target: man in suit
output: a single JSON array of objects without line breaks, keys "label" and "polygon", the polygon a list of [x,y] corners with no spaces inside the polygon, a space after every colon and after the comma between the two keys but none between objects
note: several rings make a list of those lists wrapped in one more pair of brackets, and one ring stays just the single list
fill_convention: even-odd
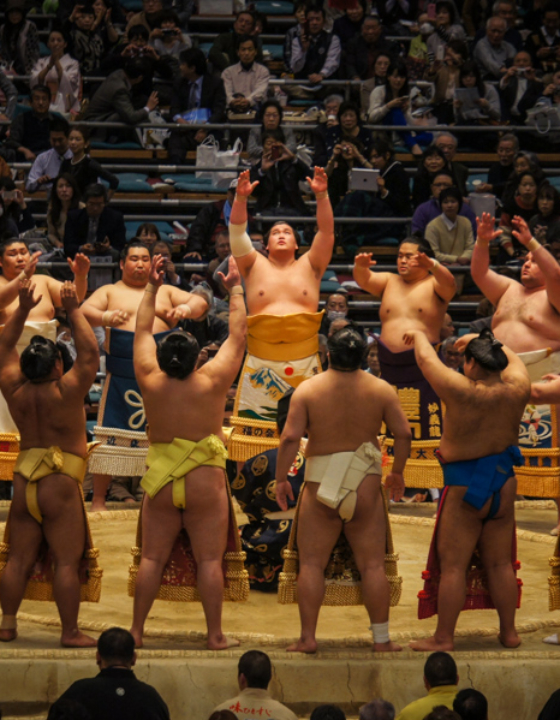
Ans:
[{"label": "man in suit", "polygon": [[464,198],[467,194],[467,183],[469,172],[468,167],[454,160],[457,151],[458,143],[456,137],[450,133],[444,132],[437,135],[433,143],[437,147],[442,151],[446,159],[449,170],[453,178],[454,184],[460,191]]},{"label": "man in suit", "polygon": [[[212,65],[214,71],[221,73],[225,68],[238,62],[237,50],[240,37],[252,34],[254,30],[255,23],[255,19],[252,13],[244,10],[238,13],[231,31],[219,34],[209,52],[208,58]],[[262,45],[260,39],[256,36],[257,51],[256,62],[263,64]]]},{"label": "man in suit", "polygon": [[[135,109],[132,100],[132,90],[133,86],[141,83],[150,72],[150,66],[146,59],[141,57],[135,57],[127,61],[123,69],[111,73],[94,94],[84,116],[84,121],[103,122],[123,122],[132,126],[148,120],[149,113],[158,106],[158,97],[157,92],[152,92],[143,108]],[[115,137],[117,141],[122,141],[124,134],[114,128],[109,130],[100,129],[96,135],[96,139],[103,139],[107,137]]]},{"label": "man in suit", "polygon": [[398,48],[383,36],[383,26],[378,16],[371,15],[364,18],[360,33],[351,39],[346,46],[344,74],[349,79],[360,80],[366,80],[374,77],[374,69],[377,53],[381,51],[398,55]]},{"label": "man in suit", "polygon": [[69,211],[64,236],[64,250],[66,255],[73,258],[78,251],[88,255],[112,255],[117,261],[126,242],[126,231],[122,213],[107,206],[107,192],[104,186],[100,184],[93,184],[88,187],[84,195],[85,208]]},{"label": "man in suit", "polygon": [[[189,123],[183,116],[186,112],[206,109],[210,112],[207,122],[212,123],[220,123],[225,121],[226,98],[223,81],[207,72],[207,63],[203,52],[197,48],[190,48],[180,54],[180,78],[173,89],[170,112],[172,121],[188,127]],[[202,128],[196,130],[181,129],[171,131],[168,145],[169,161],[174,164],[182,164],[185,160],[187,150],[194,150],[207,136],[208,132]],[[212,133],[217,137],[218,133]]]}]

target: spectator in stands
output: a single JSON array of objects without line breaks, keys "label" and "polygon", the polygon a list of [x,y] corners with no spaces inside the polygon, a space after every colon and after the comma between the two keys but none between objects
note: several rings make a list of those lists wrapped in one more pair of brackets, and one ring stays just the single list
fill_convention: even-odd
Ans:
[{"label": "spectator in stands", "polygon": [[434,145],[440,149],[443,153],[447,162],[447,166],[451,173],[454,180],[454,185],[457,187],[465,198],[467,194],[467,182],[469,174],[469,168],[455,160],[458,147],[458,141],[456,137],[450,133],[446,132],[442,132],[437,134],[434,141]]},{"label": "spectator in stands", "polygon": [[252,128],[249,135],[247,150],[250,159],[253,164],[259,160],[262,154],[262,134],[268,131],[278,131],[281,140],[291,151],[295,153],[297,148],[296,140],[293,131],[289,128],[282,128],[281,124],[283,116],[283,111],[281,106],[277,100],[267,100],[262,105],[256,119],[261,121],[261,128]]},{"label": "spectator in stands", "polygon": [[[396,713],[393,704],[380,698],[377,698],[362,706],[359,710],[359,720],[394,720]],[[377,350],[377,343],[373,343],[369,346],[368,355],[373,349]],[[379,372],[374,372],[372,373],[379,377]]]},{"label": "spectator in stands", "polygon": [[425,720],[460,720],[460,716],[452,710],[442,705],[440,706],[435,706],[431,712],[423,719]]},{"label": "spectator in stands", "polygon": [[69,146],[72,154],[71,158],[66,159],[62,162],[59,173],[67,173],[72,174],[75,178],[79,188],[80,194],[84,194],[88,186],[104,180],[108,183],[112,194],[118,187],[119,181],[115,175],[105,169],[95,160],[89,156],[89,132],[88,128],[80,126],[73,126],[69,135]]},{"label": "spectator in stands", "polygon": [[410,188],[408,176],[399,160],[395,160],[393,144],[383,137],[376,137],[373,142],[370,154],[370,161],[373,167],[379,170],[379,176],[377,180],[379,191],[378,197],[389,207],[390,215],[400,217],[409,217],[413,214],[410,199]]},{"label": "spectator in stands", "polygon": [[412,198],[412,202],[415,207],[421,203],[425,202],[431,198],[431,187],[434,177],[441,171],[445,169],[449,170],[444,153],[438,146],[431,145],[424,151],[413,180]]},{"label": "spectator in stands", "polygon": [[507,182],[513,171],[514,158],[519,151],[519,141],[515,135],[509,133],[504,135],[499,139],[496,151],[498,156],[498,162],[492,164],[489,169],[488,178],[488,182],[479,184],[475,189],[476,192],[485,193],[493,193],[499,199],[501,198]]},{"label": "spectator in stands", "polygon": [[[341,47],[339,38],[324,29],[325,21],[325,12],[322,6],[308,8],[306,14],[307,26],[309,30],[308,34],[296,37],[292,47],[291,64],[295,79],[308,80],[312,86],[317,86],[325,79],[334,79],[338,73],[341,57]],[[305,97],[317,97],[316,92],[296,86],[288,86],[288,92],[292,95],[296,94]]]},{"label": "spectator in stands", "polygon": [[[423,235],[429,222],[437,217],[442,213],[438,202],[440,193],[445,189],[454,185],[453,177],[447,169],[435,176],[431,186],[432,198],[418,206],[413,213],[411,227],[413,233],[420,233]],[[459,215],[467,217],[471,222],[473,229],[473,236],[476,237],[476,216],[470,207],[467,203],[463,203],[459,212]]]},{"label": "spectator in stands", "polygon": [[[395,60],[388,69],[386,85],[375,88],[371,93],[368,114],[369,122],[375,124],[382,123],[386,125],[415,125],[416,121],[411,113],[410,92],[407,67],[401,58]],[[398,133],[397,137],[401,138],[413,155],[419,156],[423,153],[419,143],[428,144],[433,140],[431,133],[424,132],[418,133],[406,131]]]},{"label": "spectator in stands", "polygon": [[204,204],[190,227],[187,243],[187,252],[184,260],[199,260],[212,257],[215,252],[215,243],[219,234],[227,230],[233,202],[237,185],[237,180],[233,180],[227,192],[226,199]]},{"label": "spectator in stands", "polygon": [[99,29],[96,25],[95,11],[89,1],[82,4],[75,4],[71,14],[63,27],[63,32],[69,43],[68,50],[71,56],[78,61],[83,75],[95,75],[105,54],[105,46],[103,38]]},{"label": "spectator in stands", "polygon": [[[512,64],[503,75],[498,85],[502,106],[504,120],[509,120],[515,124],[521,125],[525,123],[528,109],[532,108],[544,93],[545,89],[542,82],[537,79],[530,54],[526,51],[520,51],[515,56]],[[555,87],[548,92],[553,95]]]},{"label": "spectator in stands", "polygon": [[504,18],[496,17],[492,17],[488,19],[486,26],[486,36],[477,43],[473,52],[473,57],[479,66],[482,75],[484,79],[493,80],[500,79],[507,69],[507,63],[515,57],[516,51],[514,46],[504,40],[505,33],[507,29],[507,23]]},{"label": "spectator in stands", "polygon": [[223,261],[229,256],[231,251],[229,239],[229,233],[225,230],[217,232],[216,236],[214,249],[216,254],[215,258],[208,263],[207,273],[208,281],[220,298],[223,297],[228,293],[222,291],[221,283],[218,285],[214,282],[213,275]]},{"label": "spectator in stands", "polygon": [[359,36],[365,16],[366,10],[366,4],[365,0],[354,0],[346,5],[344,15],[334,20],[333,27],[333,34],[339,38],[342,47],[346,47],[346,44],[353,40],[354,38]]},{"label": "spectator in stands", "polygon": [[501,198],[503,206],[511,205],[515,198],[521,175],[527,172],[531,173],[534,177],[538,185],[545,180],[545,175],[539,163],[537,155],[531,152],[521,151],[516,154],[513,164],[513,171],[507,181]]},{"label": "spectator in stands", "polygon": [[133,636],[125,629],[114,627],[103,632],[98,639],[96,661],[100,671],[96,677],[76,681],[64,692],[54,706],[65,700],[73,700],[81,703],[88,712],[91,720],[141,720],[146,717],[152,720],[169,720],[169,712],[167,706],[157,691],[151,686],[138,680],[132,670],[137,660]]},{"label": "spectator in stands", "polygon": [[279,138],[278,131],[263,133],[263,152],[260,161],[251,170],[251,182],[260,182],[253,191],[253,196],[256,200],[256,211],[265,214],[278,216],[289,215],[310,215],[309,211],[303,199],[299,186],[299,182],[306,179],[310,171],[309,167],[285,146]]},{"label": "spectator in stands", "polygon": [[18,236],[35,227],[35,221],[31,212],[26,203],[24,195],[21,189],[17,188],[11,177],[0,177],[0,191],[4,204],[5,217],[13,219],[17,227],[17,234]]},{"label": "spectator in stands", "polygon": [[271,697],[267,691],[268,686],[272,677],[272,667],[269,657],[263,652],[256,650],[251,650],[242,655],[238,664],[238,683],[240,691],[239,695],[217,706],[214,711],[229,710],[240,720],[245,720],[246,716],[243,709],[248,705],[256,710],[250,714],[256,716],[274,718],[274,720],[297,720],[297,716],[286,707]]},{"label": "spectator in stands", "polygon": [[346,292],[339,291],[331,294],[327,297],[325,305],[325,312],[322,318],[319,333],[325,336],[327,336],[330,325],[334,320],[346,318],[349,312],[348,299]]},{"label": "spectator in stands", "polygon": [[543,15],[542,25],[530,33],[526,41],[525,48],[531,54],[534,64],[544,72],[554,72],[560,68],[560,8],[554,0],[551,2],[547,2],[544,8]]},{"label": "spectator in stands", "polygon": [[542,182],[539,187],[537,194],[537,201],[538,213],[531,218],[529,222],[529,227],[533,236],[542,244],[548,243],[555,239],[560,239],[560,195],[556,189],[547,182]]},{"label": "spectator in stands", "polygon": [[345,713],[338,706],[331,704],[323,704],[315,707],[310,716],[310,720],[346,720]]},{"label": "spectator in stands", "polygon": [[434,32],[427,38],[427,49],[429,54],[436,59],[440,59],[444,57],[446,45],[452,40],[465,40],[466,34],[459,17],[455,3],[451,0],[438,0],[435,7],[436,15]]},{"label": "spectator in stands", "polygon": [[7,0],[5,7],[4,24],[0,26],[0,57],[18,75],[29,75],[40,56],[39,39],[37,29],[34,23],[26,19],[26,13],[25,0]]},{"label": "spectator in stands", "polygon": [[66,173],[58,175],[54,182],[47,210],[47,228],[48,238],[51,244],[56,248],[63,248],[65,228],[68,214],[69,211],[82,208],[86,206],[80,201],[80,192],[75,177],[70,174]]},{"label": "spectator in stands", "polygon": [[228,337],[228,323],[216,315],[213,310],[214,299],[212,290],[205,284],[200,284],[189,290],[194,294],[197,294],[202,296],[208,304],[208,308],[203,315],[195,320],[187,319],[180,322],[180,327],[195,337],[201,349],[206,348],[211,358]]},{"label": "spectator in stands", "polygon": [[409,704],[397,715],[397,720],[417,720],[426,716],[436,706],[443,705],[451,709],[458,690],[459,679],[455,662],[450,654],[441,651],[430,654],[424,666],[424,684],[429,694]]},{"label": "spectator in stands", "polygon": [[[376,75],[375,64],[380,53],[384,53],[389,56],[394,50],[393,45],[383,37],[383,27],[378,16],[370,15],[363,19],[360,33],[351,39],[345,47],[344,74],[346,78],[356,80],[366,80],[372,78]],[[386,74],[388,66],[384,68]]]},{"label": "spectator in stands", "polygon": [[[470,265],[474,244],[473,230],[470,221],[465,217],[458,216],[463,203],[461,192],[455,187],[442,189],[438,199],[441,210],[441,214],[429,222],[425,231],[425,238],[429,243],[436,259],[445,266],[465,266]],[[464,274],[455,274],[458,295],[462,292],[465,278]]]},{"label": "spectator in stands", "polygon": [[[516,26],[518,14],[517,5],[515,0],[496,0],[491,7],[492,16],[499,17],[505,19],[507,24],[507,29],[503,39],[512,45],[518,51],[522,50],[524,43],[523,38]],[[485,17],[483,22],[479,23],[477,31],[471,30],[473,13],[476,14],[480,7],[474,7],[472,0],[467,0],[463,5],[463,10],[462,17],[469,36],[474,36],[474,45],[485,36],[485,23],[489,16]],[[475,2],[474,5],[480,6],[480,3]],[[488,4],[487,8],[490,9]]]},{"label": "spectator in stands", "polygon": [[[375,340],[368,345],[366,353],[366,366],[367,364],[366,373],[374,375],[379,378],[381,373],[379,359],[379,351],[377,341]],[[360,719],[362,719],[362,711],[366,706],[360,709]],[[364,716],[364,720],[365,720],[366,716]]]},{"label": "spectator in stands", "polygon": [[[208,59],[211,63],[215,72],[223,72],[228,66],[236,64],[239,59],[237,53],[239,38],[253,33],[255,23],[253,14],[248,11],[242,11],[237,14],[231,31],[218,35],[208,54]],[[260,39],[256,37],[256,45],[257,49],[256,62],[263,64],[262,46]]]},{"label": "spectator in stands", "polygon": [[[132,100],[132,91],[134,86],[142,82],[145,76],[149,75],[150,67],[146,58],[137,57],[126,61],[124,68],[111,73],[101,85],[91,99],[83,120],[91,122],[102,123],[106,121],[120,121],[132,126],[148,120],[149,112],[155,109],[158,104],[158,96],[156,92],[152,92],[143,108],[135,109]],[[127,138],[127,133],[117,129],[104,130],[100,128],[96,133],[95,137],[118,141]]]},{"label": "spectator in stands", "polygon": [[508,199],[504,204],[500,220],[500,228],[502,232],[499,238],[500,250],[497,261],[503,264],[510,258],[524,257],[527,249],[512,235],[514,215],[522,218],[528,223],[538,211],[537,200],[538,182],[535,176],[529,172],[524,172],[519,175],[513,199]]},{"label": "spectator in stands", "polygon": [[56,29],[50,31],[47,45],[50,51],[50,55],[38,59],[31,72],[29,83],[30,87],[47,85],[51,91],[51,98],[50,111],[55,112],[76,114],[80,111],[82,90],[82,80],[78,61],[72,58],[66,51],[67,44],[62,33]]},{"label": "spectator in stands", "polygon": [[[458,97],[454,98],[453,105],[456,125],[486,125],[500,120],[501,116],[500,100],[496,88],[489,83],[483,82],[477,64],[473,61],[468,61],[460,68],[458,89],[464,88],[472,90],[477,89],[479,97],[475,100],[476,108],[466,107],[464,102]],[[470,135],[466,135],[466,144],[479,146],[483,143],[482,134],[477,133],[474,137]]]},{"label": "spectator in stands", "polygon": [[[11,121],[14,115],[17,103],[18,92],[15,86],[8,78],[4,71],[0,69],[0,91],[4,96],[4,112],[0,112],[0,121]],[[0,139],[5,137],[8,127],[4,126],[0,126]]]},{"label": "spectator in stands", "polygon": [[555,720],[558,718],[560,711],[560,690],[555,690],[545,704],[538,717],[538,720]]},{"label": "spectator in stands", "polygon": [[151,254],[153,255],[153,250],[156,243],[163,242],[158,227],[152,223],[143,223],[138,226],[135,237],[143,243],[149,248]]},{"label": "spectator in stands", "polygon": [[18,233],[17,226],[13,219],[6,214],[4,200],[0,194],[0,242],[11,238],[18,237]]},{"label": "spectator in stands", "polygon": [[313,136],[314,155],[313,160],[313,164],[321,167],[325,167],[329,158],[329,151],[327,147],[327,138],[330,129],[339,124],[338,114],[340,107],[344,100],[342,95],[334,94],[325,98],[324,105],[326,118],[326,122],[320,122],[314,131]]},{"label": "spectator in stands", "polygon": [[427,40],[434,31],[434,26],[426,12],[421,12],[418,17],[415,25],[411,27],[411,33],[417,32],[410,42],[406,59],[407,66],[409,70],[409,78],[416,80],[421,80],[428,68],[436,62],[428,53],[427,44]]},{"label": "spectator in stands", "polygon": [[255,36],[247,35],[238,38],[237,54],[240,62],[226,68],[222,73],[222,78],[226,94],[227,107],[234,113],[244,113],[257,109],[264,100],[267,94],[270,77],[269,71],[263,64],[256,62],[257,50],[257,41]]},{"label": "spectator in stands", "polygon": [[465,688],[458,692],[453,703],[453,710],[460,716],[461,720],[488,720],[488,703],[486,698],[483,693],[473,688]]},{"label": "spectator in stands", "polygon": [[50,124],[50,130],[49,134],[51,149],[39,154],[33,163],[28,175],[26,183],[26,190],[31,193],[41,190],[50,190],[54,179],[58,176],[62,162],[66,158],[70,158],[72,154],[69,148],[69,124],[63,117],[55,117]]},{"label": "spectator in stands", "polygon": [[150,34],[150,44],[160,56],[168,55],[179,61],[180,53],[192,47],[192,42],[189,36],[182,33],[180,26],[180,21],[178,16],[173,10],[163,10],[155,27]]},{"label": "spectator in stands", "polygon": [[192,286],[178,273],[172,260],[172,254],[170,245],[163,240],[159,240],[153,244],[153,246],[150,250],[152,255],[160,255],[165,259],[164,272],[164,284],[172,285],[186,291],[190,291]]},{"label": "spectator in stands", "polygon": [[[222,79],[208,73],[206,60],[203,53],[200,49],[190,48],[180,54],[180,77],[174,84],[171,99],[170,115],[173,121],[181,125],[188,126],[189,122],[183,116],[194,110],[207,110],[208,122],[213,123],[220,123],[225,121],[226,97]],[[195,131],[186,127],[179,130],[172,130],[170,136],[168,144],[168,151],[169,161],[174,164],[180,164],[184,163],[187,151],[195,149],[207,136],[208,132],[202,128]]]},{"label": "spectator in stands", "polygon": [[453,104],[454,91],[458,85],[460,68],[469,56],[468,48],[465,42],[461,40],[452,40],[446,45],[443,61],[436,60],[425,70],[424,79],[434,83],[434,95],[431,102],[434,108],[434,112],[440,124],[448,124],[454,121]]},{"label": "spectator in stands", "polygon": [[50,130],[51,124],[55,117],[49,110],[51,95],[49,88],[45,86],[35,86],[31,91],[31,111],[20,113],[12,122],[9,132],[9,138],[5,145],[15,151],[27,161],[34,161],[37,155],[50,148]]},{"label": "spectator in stands", "polygon": [[451,336],[455,334],[455,328],[451,317],[449,313],[445,313],[444,318],[440,332],[440,342]]},{"label": "spectator in stands", "polygon": [[112,47],[118,43],[119,39],[119,35],[112,22],[120,22],[119,16],[122,12],[115,0],[95,0],[93,4],[95,15],[95,20],[92,28],[102,39],[106,54],[110,51]]},{"label": "spectator in stands", "polygon": [[156,28],[163,9],[163,4],[162,0],[142,0],[142,10],[131,17],[125,29],[125,39],[131,40],[129,34],[132,27],[136,25],[143,25],[150,33]]},{"label": "spectator in stands", "polygon": [[126,243],[126,230],[122,213],[108,206],[107,192],[104,186],[100,184],[95,184],[88,187],[83,197],[85,208],[69,210],[64,235],[64,250],[67,256],[73,258],[78,251],[87,255],[112,255],[117,261]]},{"label": "spectator in stands", "polygon": [[392,61],[393,56],[385,51],[377,51],[373,56],[373,75],[362,82],[359,95],[360,103],[361,108],[368,108],[371,94],[374,88],[387,85],[387,73]]},{"label": "spectator in stands", "polygon": [[305,34],[306,28],[306,11],[309,4],[304,0],[300,0],[294,4],[294,16],[296,20],[296,25],[290,27],[285,36],[283,52],[284,68],[287,73],[293,73],[291,64],[292,50],[293,44],[296,37],[300,37]]}]

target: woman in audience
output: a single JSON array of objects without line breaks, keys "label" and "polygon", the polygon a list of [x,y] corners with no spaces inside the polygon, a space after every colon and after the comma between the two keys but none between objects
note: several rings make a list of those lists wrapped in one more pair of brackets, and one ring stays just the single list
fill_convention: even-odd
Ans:
[{"label": "woman in audience", "polygon": [[362,108],[367,108],[369,105],[371,94],[376,87],[384,86],[387,82],[387,72],[392,61],[392,57],[385,51],[381,50],[374,53],[373,66],[374,73],[373,77],[369,78],[362,83],[360,91],[360,104]]},{"label": "woman in audience", "polygon": [[280,127],[283,117],[283,110],[277,100],[268,100],[261,105],[257,118],[261,123],[260,128],[252,128],[249,135],[247,149],[250,160],[252,164],[256,164],[261,158],[263,149],[262,144],[262,136],[265,132],[276,131],[279,133],[279,139],[291,152],[296,153],[297,145],[293,131],[289,128],[284,129]]},{"label": "woman in audience", "polygon": [[98,183],[100,178],[109,183],[111,195],[118,188],[119,182],[118,178],[113,174],[103,168],[97,161],[93,159],[87,154],[89,150],[89,131],[86,127],[74,126],[70,132],[69,137],[69,147],[74,157],[63,160],[59,173],[71,173],[75,178],[82,196],[89,185]]},{"label": "woman in audience", "polygon": [[554,187],[545,181],[539,187],[537,194],[537,201],[538,213],[532,217],[529,223],[529,227],[534,237],[542,244],[548,243],[552,240],[560,238],[560,195]]},{"label": "woman in audience", "polygon": [[428,52],[435,60],[439,60],[443,59],[447,44],[452,40],[464,40],[467,36],[458,16],[455,4],[452,0],[439,0],[436,4],[436,17],[435,30],[429,37],[427,41],[427,46]]},{"label": "woman in audience", "polygon": [[5,7],[4,24],[0,26],[0,57],[18,75],[29,75],[40,56],[39,39],[37,29],[34,23],[26,19],[25,0],[7,0]]},{"label": "woman in audience", "polygon": [[451,169],[447,166],[447,162],[442,150],[434,145],[427,147],[423,154],[413,181],[412,200],[414,208],[430,199],[431,195],[431,187],[434,177],[443,169]]},{"label": "woman in audience", "polygon": [[[417,124],[410,111],[411,103],[411,98],[406,65],[400,58],[393,61],[389,67],[387,74],[387,84],[376,88],[371,92],[368,116],[370,123],[377,124],[381,122],[386,125],[413,125]],[[432,133],[419,133],[405,131],[398,134],[402,139],[413,155],[419,156],[423,153],[419,143],[430,144],[432,137]]]},{"label": "woman in audience", "polygon": [[63,26],[63,33],[69,41],[69,53],[79,62],[82,75],[93,75],[98,72],[102,60],[107,51],[101,32],[100,26],[96,26],[96,14],[91,4],[76,4],[70,16]]},{"label": "woman in audience", "polygon": [[162,242],[162,239],[159,230],[155,224],[147,222],[139,225],[136,231],[136,237],[145,244],[152,250],[155,244]]},{"label": "woman in audience", "polygon": [[284,49],[283,54],[285,71],[288,73],[293,73],[292,64],[292,50],[293,44],[296,38],[302,38],[306,33],[306,14],[308,3],[306,0],[300,0],[294,4],[294,16],[297,23],[287,31],[284,43]]},{"label": "woman in audience", "polygon": [[412,215],[412,209],[410,198],[409,179],[400,161],[395,159],[393,145],[384,137],[374,139],[370,155],[370,160],[372,167],[379,170],[379,176],[377,180],[379,199],[389,207],[391,216],[408,217]]},{"label": "woman in audience", "polygon": [[367,367],[365,371],[366,372],[380,378],[379,348],[377,343],[378,342],[374,341],[368,345],[366,355],[366,361]]},{"label": "woman in audience", "polygon": [[505,202],[499,223],[502,234],[499,239],[500,245],[500,250],[497,261],[503,263],[510,259],[524,256],[526,249],[512,234],[514,216],[520,216],[528,223],[534,215],[538,212],[537,197],[539,182],[532,172],[524,172],[519,175],[513,198]]},{"label": "woman in audience", "polygon": [[125,25],[126,20],[119,6],[112,0],[95,0],[93,7],[95,14],[95,19],[93,25],[93,31],[100,35],[104,45],[105,52],[109,52],[112,47],[118,43],[119,39],[119,35],[113,24],[114,22]]},{"label": "woman in audience", "polygon": [[537,157],[535,153],[524,151],[519,151],[516,155],[513,165],[513,171],[508,179],[502,195],[502,203],[504,207],[513,202],[519,182],[520,177],[523,173],[528,172],[534,176],[538,186],[546,179]]},{"label": "woman in audience", "polygon": [[79,63],[66,52],[67,44],[61,31],[52,30],[49,35],[47,45],[50,51],[50,55],[40,58],[34,65],[29,83],[31,88],[37,85],[48,86],[51,91],[51,98],[50,110],[64,114],[71,113],[75,116],[80,110],[80,102],[82,94],[82,82]]},{"label": "woman in audience", "polygon": [[468,48],[465,42],[461,40],[452,40],[446,45],[443,61],[437,60],[428,66],[424,75],[424,79],[434,83],[434,95],[431,101],[436,116],[440,124],[448,124],[454,121],[453,107],[454,92],[459,83],[459,75],[460,69],[464,62],[468,60],[469,54]]},{"label": "woman in audience", "polygon": [[69,173],[59,174],[54,183],[47,211],[47,226],[48,238],[51,244],[56,248],[63,248],[63,242],[66,222],[69,210],[85,207],[84,203],[80,202],[80,192],[75,177]]},{"label": "woman in audience", "polygon": [[17,188],[11,177],[0,177],[0,192],[4,202],[5,214],[7,218],[11,218],[15,223],[18,231],[17,234],[20,235],[35,227],[35,221],[31,212],[25,201],[23,191]]},{"label": "woman in audience", "polygon": [[[475,101],[476,107],[467,106],[456,92],[453,104],[456,125],[487,125],[500,120],[501,115],[500,102],[496,88],[492,85],[483,81],[477,64],[473,61],[466,61],[460,69],[458,89],[477,90],[479,98]],[[490,141],[495,142],[495,134],[481,133],[474,134],[469,133],[466,138],[472,141],[468,144],[473,145],[473,137],[478,146]]]},{"label": "woman in audience", "polygon": [[172,10],[163,10],[157,23],[155,28],[151,31],[149,43],[155,49],[159,56],[172,56],[178,63],[180,53],[192,47],[192,42],[188,35],[184,35],[180,28],[180,23],[178,15]]}]

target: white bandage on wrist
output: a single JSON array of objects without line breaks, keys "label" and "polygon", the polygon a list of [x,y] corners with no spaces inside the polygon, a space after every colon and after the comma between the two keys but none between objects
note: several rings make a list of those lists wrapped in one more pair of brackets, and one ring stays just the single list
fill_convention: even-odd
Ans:
[{"label": "white bandage on wrist", "polygon": [[113,317],[113,311],[105,311],[102,315],[102,325],[105,326],[111,326],[111,321]]},{"label": "white bandage on wrist", "polygon": [[369,629],[372,631],[373,639],[374,643],[378,643],[381,644],[389,642],[389,623],[388,621],[384,623],[372,624]]},{"label": "white bandage on wrist", "polygon": [[247,225],[246,222],[242,224],[229,223],[229,237],[231,250],[234,257],[242,257],[250,253],[254,249],[250,238],[246,231]]}]

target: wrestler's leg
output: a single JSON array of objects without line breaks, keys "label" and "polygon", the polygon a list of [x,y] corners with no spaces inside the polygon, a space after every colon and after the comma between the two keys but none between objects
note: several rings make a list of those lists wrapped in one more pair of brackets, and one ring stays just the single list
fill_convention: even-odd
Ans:
[{"label": "wrestler's leg", "polygon": [[[356,564],[360,573],[364,602],[372,624],[386,623],[389,619],[390,593],[389,583],[386,576],[384,563],[386,546],[386,521],[382,495],[380,489],[381,477],[377,475],[368,475],[362,482],[357,492],[357,501],[354,516],[344,527],[344,532],[353,552]],[[398,651],[403,649],[391,641],[383,643],[374,643],[374,650],[379,651]]]},{"label": "wrestler's leg", "polygon": [[91,512],[98,511],[107,511],[106,502],[106,496],[112,477],[109,475],[93,474],[93,496],[90,510]]},{"label": "wrestler's leg", "polygon": [[442,650],[447,651],[455,649],[453,641],[456,622],[464,604],[466,593],[466,574],[470,560],[475,549],[482,530],[482,514],[462,500],[467,489],[463,487],[450,487],[447,492],[444,506],[440,514],[437,538],[437,549],[441,571],[441,575],[438,594],[438,620],[436,630],[432,638],[410,643],[410,647],[415,650],[428,651]]},{"label": "wrestler's leg", "polygon": [[324,572],[333,549],[342,530],[342,522],[337,511],[318,501],[316,496],[319,485],[315,483],[306,483],[302,491],[303,495],[300,506],[297,530],[297,543],[299,559],[299,572],[297,584],[299,609],[301,624],[301,634],[299,640],[286,650],[308,653],[316,653],[317,645],[315,637],[318,617],[324,594]]},{"label": "wrestler's leg", "polygon": [[560,535],[560,497],[555,497],[554,500],[555,504],[557,505],[558,519],[557,525],[553,528],[550,532],[551,535],[556,536]]},{"label": "wrestler's leg", "polygon": [[208,636],[207,645],[209,649],[220,650],[240,643],[223,635],[221,624],[223,596],[223,558],[226,550],[229,510],[224,471],[218,468],[208,467],[199,467],[188,474],[185,480],[185,509],[183,513],[183,522],[190,539],[193,552],[197,565],[197,585],[201,598],[208,628]]},{"label": "wrestler's leg", "polygon": [[483,527],[480,543],[481,558],[487,574],[489,590],[500,619],[500,642],[507,647],[516,647],[520,645],[521,641],[515,629],[515,617],[518,589],[514,571],[512,567],[512,540],[514,528],[514,504],[516,493],[516,478],[512,477],[506,483],[500,492],[501,498],[500,507],[494,519],[487,521]]},{"label": "wrestler's leg", "polygon": [[133,607],[133,620],[131,631],[137,648],[142,647],[142,640],[144,625],[146,618],[159,590],[162,576],[166,563],[171,553],[175,541],[181,529],[181,514],[173,504],[172,493],[172,483],[162,488],[153,499],[145,495],[142,507],[142,554],[137,576]]},{"label": "wrestler's leg", "polygon": [[80,488],[75,480],[63,474],[53,474],[42,479],[37,486],[37,497],[43,520],[43,531],[54,561],[53,594],[59,613],[62,626],[61,645],[65,647],[95,647],[96,640],[82,633],[78,627],[78,618],[81,590],[79,576],[79,566],[84,552],[86,540],[86,527]]},{"label": "wrestler's leg", "polygon": [[[35,562],[42,538],[41,527],[28,512],[25,498],[26,480],[20,475],[16,473],[13,479],[13,497],[10,512],[10,549],[7,563],[0,580],[0,603],[3,616],[16,616],[24,594],[28,578]],[[17,637],[17,629],[0,630],[0,641],[6,642],[13,640]]]}]

